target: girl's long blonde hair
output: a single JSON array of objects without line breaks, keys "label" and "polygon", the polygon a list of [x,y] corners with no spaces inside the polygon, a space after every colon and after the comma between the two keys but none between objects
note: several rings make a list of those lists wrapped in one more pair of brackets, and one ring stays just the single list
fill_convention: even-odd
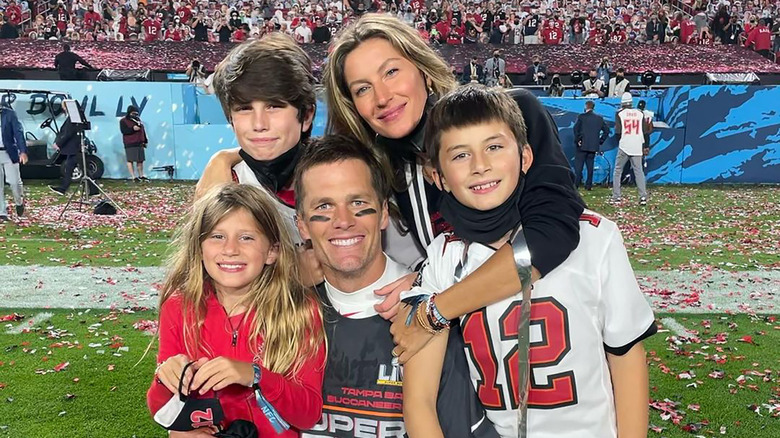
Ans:
[{"label": "girl's long blonde hair", "polygon": [[[201,243],[225,216],[238,209],[244,209],[253,216],[261,233],[279,250],[276,262],[264,267],[259,277],[253,281],[248,292],[240,304],[246,305],[247,309],[241,324],[250,323],[250,351],[262,360],[263,366],[271,371],[292,377],[299,371],[306,360],[316,355],[324,337],[318,301],[311,289],[305,287],[301,281],[295,251],[290,234],[286,228],[273,199],[260,189],[247,185],[229,184],[216,187],[194,203],[177,232],[172,247],[176,249],[169,259],[169,271],[160,296],[160,308],[173,294],[181,294],[185,347],[189,357],[197,357],[201,351],[209,351],[211,347],[201,344],[199,334],[206,316],[206,297],[203,284],[211,281],[204,267],[201,247]],[[258,348],[258,338],[262,336],[262,347]],[[319,318],[319,326],[314,325],[315,318]]]},{"label": "girl's long blonde hair", "polygon": [[416,30],[397,18],[383,14],[368,13],[344,29],[335,40],[323,74],[323,83],[326,88],[329,126],[332,132],[352,135],[367,145],[373,145],[376,133],[360,116],[354,104],[344,74],[345,58],[364,41],[374,38],[381,38],[386,40],[407,59],[415,65],[430,83],[430,91],[441,96],[456,88],[457,84],[448,66],[442,59],[420,36]]}]

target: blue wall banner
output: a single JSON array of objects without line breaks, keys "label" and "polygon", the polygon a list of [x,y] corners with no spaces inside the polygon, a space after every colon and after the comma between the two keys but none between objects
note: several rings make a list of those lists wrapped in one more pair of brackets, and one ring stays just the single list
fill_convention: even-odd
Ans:
[{"label": "blue wall banner", "polygon": [[[641,98],[646,101],[648,110],[655,114],[655,119],[670,126],[656,129],[651,136],[651,154],[646,158],[648,182],[662,184],[701,183],[780,183],[780,87],[750,86],[683,86],[662,90],[636,91],[635,105]],[[47,142],[51,154],[54,131],[39,127],[50,115],[46,105],[46,94],[26,93],[21,90],[46,90],[66,92],[80,103],[93,127],[86,135],[99,147],[97,154],[105,164],[104,178],[129,178],[119,124],[129,104],[139,107],[149,138],[145,168],[151,178],[166,178],[165,172],[149,172],[155,166],[174,165],[176,179],[197,179],[211,156],[215,151],[238,146],[215,95],[203,95],[191,84],[177,83],[22,81],[0,80],[0,88],[20,91],[0,94],[0,101],[12,104],[26,131]],[[564,151],[573,165],[573,128],[577,115],[584,111],[584,97],[568,97],[559,98],[541,97],[542,101],[555,119]],[[603,156],[597,162],[596,182],[605,177],[616,155],[617,145],[613,136],[602,146]],[[617,98],[596,100],[595,111],[605,117],[614,134],[614,117],[620,103]],[[312,135],[319,136],[325,132],[327,110],[324,103],[319,101]],[[56,110],[56,124],[61,124],[65,117],[58,108],[63,97],[49,95],[50,102]]]}]

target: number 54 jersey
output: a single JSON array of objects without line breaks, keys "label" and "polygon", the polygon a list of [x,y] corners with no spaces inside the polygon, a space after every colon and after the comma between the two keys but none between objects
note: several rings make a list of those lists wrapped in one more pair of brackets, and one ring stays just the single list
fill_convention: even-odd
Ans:
[{"label": "number 54 jersey", "polygon": [[[534,285],[532,293],[530,354],[531,368],[528,413],[528,436],[538,438],[573,436],[580,438],[608,438],[617,436],[615,407],[610,373],[605,353],[620,355],[627,353],[634,345],[657,331],[652,311],[639,289],[616,224],[586,209],[580,221],[580,244],[562,264]],[[471,379],[491,421],[502,437],[517,437],[518,381],[518,350],[517,339],[522,293],[462,317],[461,323]],[[463,242],[451,235],[439,235],[428,248],[428,262],[421,275],[420,284],[403,296],[441,292],[457,281],[456,271],[462,279],[491,257],[495,250],[484,244]]]}]

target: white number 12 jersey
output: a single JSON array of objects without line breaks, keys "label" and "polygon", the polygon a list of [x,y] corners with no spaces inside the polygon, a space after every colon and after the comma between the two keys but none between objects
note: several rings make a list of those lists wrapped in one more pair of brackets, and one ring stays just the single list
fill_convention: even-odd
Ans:
[{"label": "white number 12 jersey", "polygon": [[[531,328],[531,368],[528,417],[529,437],[538,438],[573,436],[580,438],[616,438],[616,419],[611,379],[605,353],[625,354],[635,343],[655,333],[654,316],[637,283],[616,224],[586,209],[580,221],[580,244],[561,265],[535,284],[532,293]],[[489,418],[502,437],[517,437],[518,379],[517,335],[522,294],[517,295],[462,317],[461,322],[472,381]],[[464,264],[463,252],[465,243],[448,235],[439,235],[428,248],[428,264],[423,270],[421,284],[403,296],[441,292],[454,283],[456,267],[463,263],[462,277],[475,270],[495,252],[491,247],[476,243],[469,244]]]}]

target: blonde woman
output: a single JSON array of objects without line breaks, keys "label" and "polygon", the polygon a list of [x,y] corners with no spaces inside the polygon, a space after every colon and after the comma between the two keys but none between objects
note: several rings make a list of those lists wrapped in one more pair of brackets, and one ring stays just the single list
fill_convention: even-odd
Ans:
[{"label": "blonde woman", "polygon": [[[475,228],[468,215],[459,215],[452,224],[444,224],[438,211],[442,192],[432,181],[423,151],[425,125],[428,111],[437,98],[454,89],[456,85],[447,65],[420,37],[416,31],[395,18],[377,14],[366,14],[344,30],[335,41],[323,78],[326,87],[330,126],[335,132],[353,135],[388,159],[394,180],[395,200],[406,223],[422,246],[428,246],[438,234],[452,226],[463,238],[469,239],[469,231]],[[533,281],[545,275],[566,259],[579,241],[579,217],[583,210],[583,203],[574,188],[572,174],[561,148],[554,122],[538,100],[525,90],[510,91],[522,111],[528,128],[528,137],[534,156],[534,166],[524,178],[524,187],[518,203],[496,212],[498,221],[517,216],[521,217],[533,267]],[[448,321],[516,294],[521,288],[512,244],[505,244],[480,268],[437,297],[434,307]],[[405,326],[406,314],[402,313],[393,326],[397,346],[394,352],[404,363],[431,339],[431,335],[420,328],[414,317],[410,326]],[[502,182],[492,179],[490,169],[475,169],[475,190],[487,190]],[[389,299],[381,306],[381,311],[387,311],[396,303]]]},{"label": "blonde woman", "polygon": [[167,278],[163,287],[160,302],[158,369],[147,395],[147,403],[156,421],[167,428],[182,431],[181,424],[166,416],[168,403],[180,395],[196,398],[215,393],[225,417],[219,425],[216,417],[185,420],[185,428],[199,429],[193,434],[213,432],[216,427],[225,427],[240,419],[253,421],[261,436],[298,437],[298,431],[310,428],[320,419],[323,400],[321,389],[324,369],[325,349],[320,311],[314,294],[300,282],[294,249],[289,231],[283,224],[273,200],[269,195],[252,186],[231,184],[214,189],[195,203],[178,232]]}]

